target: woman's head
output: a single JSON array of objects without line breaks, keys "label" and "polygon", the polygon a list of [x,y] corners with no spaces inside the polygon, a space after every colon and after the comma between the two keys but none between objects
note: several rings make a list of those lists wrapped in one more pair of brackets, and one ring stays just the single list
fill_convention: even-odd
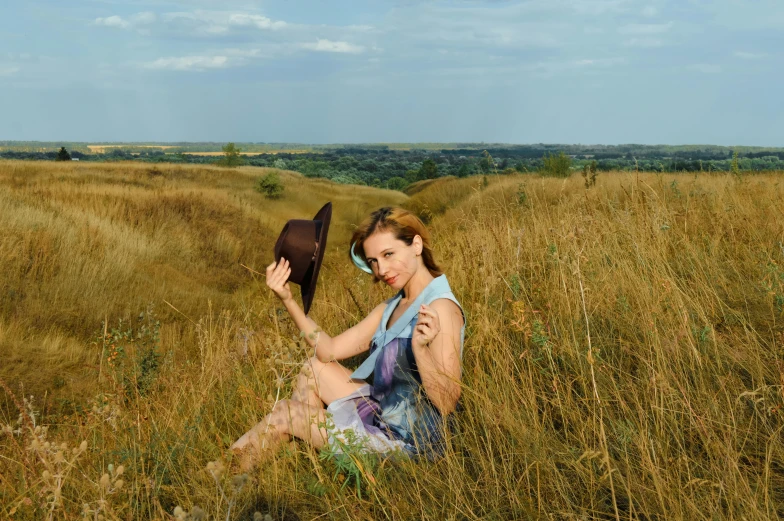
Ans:
[{"label": "woman's head", "polygon": [[401,208],[385,207],[375,211],[358,226],[354,233],[351,241],[354,251],[371,269],[376,281],[383,280],[391,286],[398,288],[403,287],[419,269],[427,269],[433,277],[441,275],[442,271],[433,258],[429,233],[420,219],[410,212]]}]

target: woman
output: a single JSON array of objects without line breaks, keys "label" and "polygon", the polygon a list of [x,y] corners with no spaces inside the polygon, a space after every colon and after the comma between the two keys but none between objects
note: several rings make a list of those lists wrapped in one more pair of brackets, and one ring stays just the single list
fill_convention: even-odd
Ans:
[{"label": "woman", "polygon": [[[377,306],[364,320],[337,336],[331,337],[306,315],[293,298],[287,281],[291,271],[285,258],[266,267],[266,283],[282,301],[294,321],[315,351],[315,355],[304,364],[290,399],[279,402],[271,413],[233,444],[231,450],[242,455],[241,466],[251,468],[263,452],[294,436],[318,447],[342,437],[345,430],[352,429],[368,450],[387,452],[399,449],[411,454],[432,454],[440,450],[443,426],[442,418],[454,410],[460,395],[461,359],[465,325],[464,315],[432,253],[429,233],[417,217],[404,209],[386,207],[373,212],[353,233],[350,252],[353,261],[360,268],[399,291],[396,296]],[[367,360],[353,373],[337,362],[371,349]],[[335,427],[326,432],[327,412]],[[373,373],[372,386],[365,381]]]}]

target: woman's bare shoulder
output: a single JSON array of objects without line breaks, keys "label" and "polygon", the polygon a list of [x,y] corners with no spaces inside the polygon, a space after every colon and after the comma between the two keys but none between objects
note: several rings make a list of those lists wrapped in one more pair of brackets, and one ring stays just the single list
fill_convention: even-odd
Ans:
[{"label": "woman's bare shoulder", "polygon": [[440,298],[433,301],[430,306],[438,312],[440,317],[452,321],[461,326],[464,322],[462,309],[454,301],[448,298]]}]

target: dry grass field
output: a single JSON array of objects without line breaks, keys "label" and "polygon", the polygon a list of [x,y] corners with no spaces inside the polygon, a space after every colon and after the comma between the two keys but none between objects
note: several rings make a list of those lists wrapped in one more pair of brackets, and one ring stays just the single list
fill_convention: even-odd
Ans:
[{"label": "dry grass field", "polygon": [[[411,195],[309,179],[283,171],[286,194],[270,202],[252,189],[263,169],[120,164],[62,164],[0,162],[0,385],[5,399],[0,421],[0,519],[174,519],[175,506],[190,512],[190,518],[251,520],[255,511],[276,519],[776,519],[784,517],[784,189],[781,173],[751,176],[601,173],[596,186],[587,190],[578,174],[564,180],[527,175],[437,180],[411,190]],[[286,219],[312,215],[328,199],[335,208],[327,255],[311,317],[332,335],[352,325],[390,293],[353,267],[346,254],[350,230],[369,210],[388,203],[406,205],[430,221],[437,255],[468,315],[462,397],[445,456],[437,461],[377,460],[358,454],[339,459],[292,442],[246,480],[215,468],[230,443],[286,393],[300,364],[308,355],[292,325],[257,274],[271,259],[273,241]]]}]

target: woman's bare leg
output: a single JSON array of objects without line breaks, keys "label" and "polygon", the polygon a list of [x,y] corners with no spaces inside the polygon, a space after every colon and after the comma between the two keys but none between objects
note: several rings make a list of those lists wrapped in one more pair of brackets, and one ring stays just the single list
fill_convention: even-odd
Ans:
[{"label": "woman's bare leg", "polygon": [[328,440],[327,431],[323,428],[326,418],[323,408],[316,409],[309,404],[293,400],[283,400],[277,404],[274,411],[268,415],[233,444],[231,448],[234,453],[240,457],[240,468],[245,471],[252,469],[265,454],[272,454],[277,447],[282,443],[290,440],[292,436],[303,440],[317,448],[324,446]]},{"label": "woman's bare leg", "polygon": [[320,408],[339,398],[345,397],[365,385],[364,381],[351,379],[351,371],[336,362],[323,363],[316,358],[312,357],[302,365],[302,369],[297,379],[294,392],[292,394],[292,399]]},{"label": "woman's bare leg", "polygon": [[232,452],[241,455],[241,466],[247,470],[253,467],[263,452],[270,452],[281,443],[290,440],[291,436],[299,438],[318,448],[327,442],[326,430],[317,426],[324,423],[326,418],[324,408],[335,400],[349,395],[364,385],[364,381],[350,379],[351,371],[336,362],[323,363],[314,357],[303,364],[302,369],[297,378],[291,399],[278,402],[273,411],[236,441],[231,447]]}]

